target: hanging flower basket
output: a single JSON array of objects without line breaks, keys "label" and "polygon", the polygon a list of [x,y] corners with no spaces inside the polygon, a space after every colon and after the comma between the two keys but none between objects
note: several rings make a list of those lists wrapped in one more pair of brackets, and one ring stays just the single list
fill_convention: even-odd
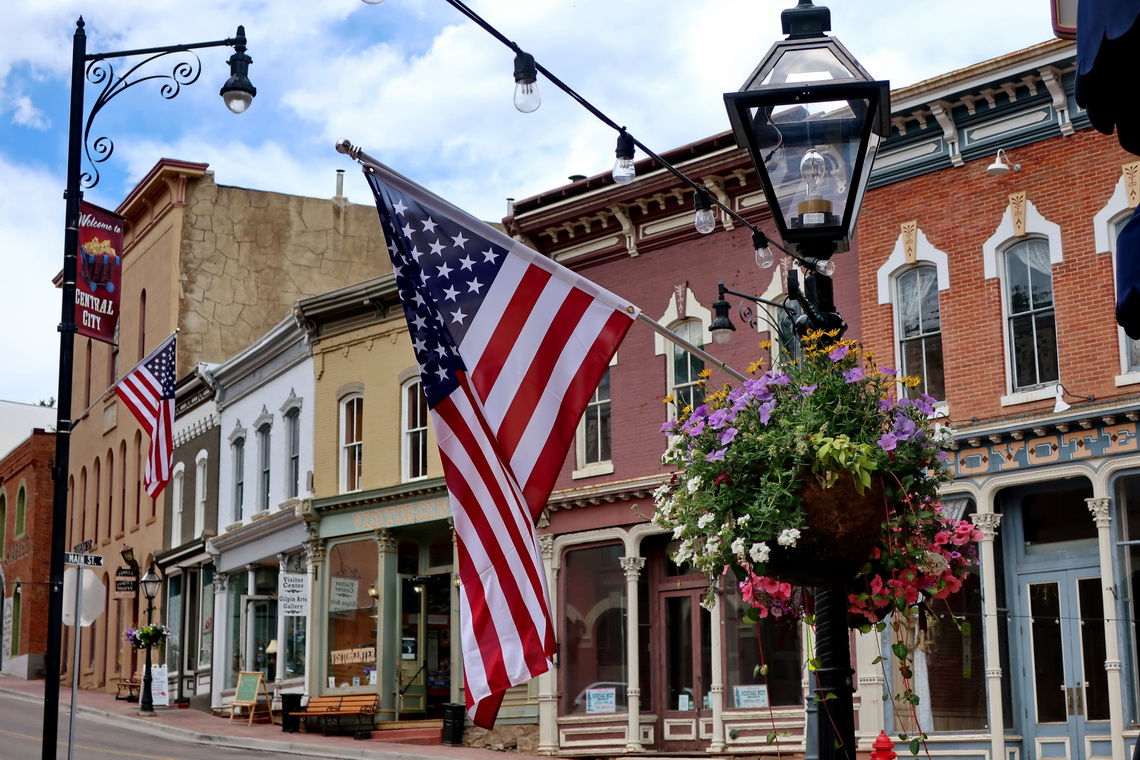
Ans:
[{"label": "hanging flower basket", "polygon": [[167,639],[170,634],[170,629],[164,625],[150,624],[136,628],[128,627],[124,633],[124,639],[134,647],[140,649],[157,646]]},{"label": "hanging flower basket", "polygon": [[[655,493],[654,523],[672,530],[679,543],[675,561],[690,564],[710,577],[705,605],[713,606],[719,577],[730,569],[738,575],[746,601],[759,611],[756,616],[801,614],[808,598],[798,587],[822,585],[847,589],[853,621],[878,621],[891,609],[903,609],[927,598],[953,593],[977,556],[971,543],[981,535],[968,521],[946,521],[938,503],[938,488],[950,479],[943,444],[952,439],[948,430],[933,424],[935,400],[924,394],[898,397],[895,371],[876,367],[855,341],[838,341],[836,333],[814,333],[803,340],[801,357],[764,372],[761,362],[750,368],[753,379],[709,393],[696,409],[686,409],[664,426],[670,442],[663,460],[677,469],[670,481]],[[915,387],[917,379],[902,379],[903,386]]]}]

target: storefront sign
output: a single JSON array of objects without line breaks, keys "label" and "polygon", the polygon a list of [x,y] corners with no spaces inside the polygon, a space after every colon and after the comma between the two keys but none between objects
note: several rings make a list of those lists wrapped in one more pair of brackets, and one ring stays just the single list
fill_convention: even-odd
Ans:
[{"label": "storefront sign", "polygon": [[123,219],[117,215],[86,202],[81,202],[79,231],[78,274],[76,278],[74,322],[80,335],[109,343],[115,344],[121,286],[123,234]]},{"label": "storefront sign", "polygon": [[363,648],[330,651],[330,664],[335,665],[366,663],[375,663],[376,659],[376,652],[375,647],[361,647]]},{"label": "storefront sign", "polygon": [[1140,451],[1137,422],[1128,422],[1096,428],[1071,430],[1065,432],[1056,431],[1022,439],[962,447],[953,454],[953,466],[956,477],[968,477],[1048,465],[1060,464],[1132,452]]},{"label": "storefront sign", "polygon": [[354,610],[358,608],[359,580],[350,578],[337,577],[333,576],[330,580],[329,610],[333,612],[349,610]]},{"label": "storefront sign", "polygon": [[768,691],[766,685],[738,685],[733,687],[735,708],[761,708],[768,707],[769,703],[768,698]]},{"label": "storefront sign", "polygon": [[163,665],[162,666],[152,665],[151,670],[152,683],[151,692],[153,705],[158,706],[168,706],[169,702],[168,673],[167,666]]},{"label": "storefront sign", "polygon": [[616,712],[616,688],[596,688],[586,690],[586,713],[611,713]]},{"label": "storefront sign", "polygon": [[368,530],[394,527],[443,519],[450,516],[449,501],[445,498],[439,498],[424,501],[362,511],[352,515],[357,530]]},{"label": "storefront sign", "polygon": [[279,577],[278,604],[280,613],[285,616],[307,616],[310,603],[310,590],[309,577],[307,573],[280,572]]},{"label": "storefront sign", "polygon": [[131,568],[117,568],[115,574],[114,592],[112,598],[118,599],[127,598],[135,598],[137,595],[137,575],[135,569]]}]

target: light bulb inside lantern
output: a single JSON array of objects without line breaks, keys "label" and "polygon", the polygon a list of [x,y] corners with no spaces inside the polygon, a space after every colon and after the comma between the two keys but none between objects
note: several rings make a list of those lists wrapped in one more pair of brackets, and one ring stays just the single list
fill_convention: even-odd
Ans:
[{"label": "light bulb inside lantern", "polygon": [[801,160],[800,165],[801,176],[805,183],[808,199],[818,199],[822,197],[822,187],[827,174],[826,161],[821,153],[814,149],[809,149]]}]

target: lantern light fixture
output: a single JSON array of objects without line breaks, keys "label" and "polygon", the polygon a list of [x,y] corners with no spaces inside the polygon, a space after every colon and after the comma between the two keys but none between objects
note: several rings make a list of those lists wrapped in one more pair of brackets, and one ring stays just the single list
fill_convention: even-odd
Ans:
[{"label": "lantern light fixture", "polygon": [[889,126],[889,82],[874,80],[839,41],[824,33],[830,29],[830,11],[806,0],[782,13],[785,40],[776,42],[739,91],[723,95],[737,143],[751,154],[782,241],[796,256],[823,258],[848,250],[876,150]]},{"label": "lantern light fixture", "polygon": [[248,79],[248,69],[253,60],[246,52],[246,41],[244,26],[239,25],[234,40],[234,52],[228,61],[231,71],[231,75],[220,90],[220,94],[229,110],[235,114],[240,114],[247,110],[256,95],[256,89]]}]

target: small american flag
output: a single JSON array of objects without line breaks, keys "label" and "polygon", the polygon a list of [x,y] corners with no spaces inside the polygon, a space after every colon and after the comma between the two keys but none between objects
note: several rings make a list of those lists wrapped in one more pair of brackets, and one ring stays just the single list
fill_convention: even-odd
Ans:
[{"label": "small american flag", "polygon": [[172,435],[175,401],[175,336],[172,335],[115,386],[115,391],[151,438],[143,484],[148,494],[153,498],[157,497],[170,479],[173,448]]},{"label": "small american flag", "polygon": [[550,494],[582,414],[638,309],[388,170],[370,165],[368,179],[374,191],[440,451],[456,530],[460,585],[460,621],[467,710],[475,725],[492,728],[505,690],[547,671],[556,648],[546,580],[535,524]]}]

